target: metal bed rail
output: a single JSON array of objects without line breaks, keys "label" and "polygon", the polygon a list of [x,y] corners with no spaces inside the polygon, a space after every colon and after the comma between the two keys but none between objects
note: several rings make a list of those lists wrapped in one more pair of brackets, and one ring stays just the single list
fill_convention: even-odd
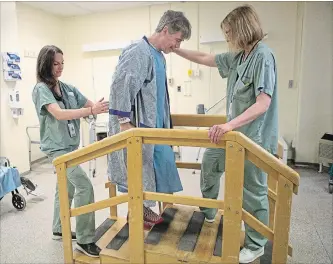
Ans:
[{"label": "metal bed rail", "polygon": [[[90,120],[85,120],[88,122],[89,126],[89,144],[91,144],[98,141],[97,134],[100,133],[104,133],[108,134],[108,122],[96,122],[96,119],[88,119]],[[89,178],[94,178],[96,174],[96,159],[94,159],[89,161]],[[96,128],[103,128],[103,131],[96,131]]]},{"label": "metal bed rail", "polygon": [[36,126],[30,126],[26,127],[26,133],[28,137],[29,141],[28,143],[29,145],[29,171],[31,171],[31,167],[32,163],[31,158],[31,148],[32,144],[36,144],[39,145],[41,141],[31,140],[31,135],[30,137],[29,131],[30,129],[34,129],[38,128],[39,130],[40,126],[38,125],[34,125]]}]

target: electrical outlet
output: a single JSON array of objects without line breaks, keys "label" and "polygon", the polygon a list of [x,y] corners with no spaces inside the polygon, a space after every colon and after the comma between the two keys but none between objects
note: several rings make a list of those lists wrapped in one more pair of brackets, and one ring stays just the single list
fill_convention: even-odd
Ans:
[{"label": "electrical outlet", "polygon": [[181,92],[181,86],[177,86],[177,91],[180,92]]},{"label": "electrical outlet", "polygon": [[294,84],[293,80],[289,80],[288,84],[288,88],[293,88],[293,84]]},{"label": "electrical outlet", "polygon": [[199,77],[200,75],[200,71],[201,70],[198,69],[194,70],[194,75],[195,77]]},{"label": "electrical outlet", "polygon": [[185,81],[184,84],[184,96],[191,96],[191,81]]},{"label": "electrical outlet", "polygon": [[24,56],[30,58],[37,58],[38,56],[37,52],[36,51],[28,50],[24,50]]}]

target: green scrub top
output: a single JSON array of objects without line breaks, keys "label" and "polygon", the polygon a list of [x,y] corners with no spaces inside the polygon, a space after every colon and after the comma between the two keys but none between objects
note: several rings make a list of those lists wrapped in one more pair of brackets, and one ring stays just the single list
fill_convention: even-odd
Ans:
[{"label": "green scrub top", "polygon": [[268,46],[260,41],[244,62],[242,62],[242,56],[244,52],[234,53],[225,53],[216,55],[215,60],[220,74],[222,78],[228,78],[227,87],[227,120],[230,121],[244,112],[256,102],[256,98],[261,92],[265,93],[271,97],[271,103],[267,111],[255,120],[246,125],[235,130],[241,132],[268,151],[273,154],[277,154],[278,136],[277,79],[276,64],[273,52]]},{"label": "green scrub top", "polygon": [[[82,95],[77,88],[59,81],[59,85],[62,93],[62,100],[58,102],[52,92],[45,83],[37,83],[32,92],[32,97],[39,120],[40,126],[40,149],[47,155],[60,151],[70,152],[78,148],[80,141],[80,119],[68,120],[58,120],[50,113],[46,110],[46,105],[56,103],[63,109],[80,109],[86,104],[87,98]],[[76,136],[71,137],[69,132],[68,125],[70,123],[74,125]]]}]

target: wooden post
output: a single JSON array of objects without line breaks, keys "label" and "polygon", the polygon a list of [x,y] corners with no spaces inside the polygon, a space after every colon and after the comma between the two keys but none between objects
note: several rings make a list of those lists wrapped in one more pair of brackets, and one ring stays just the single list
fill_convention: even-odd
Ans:
[{"label": "wooden post", "polygon": [[291,204],[292,202],[293,186],[292,182],[287,179],[280,174],[278,180],[278,185],[276,207],[276,212],[274,228],[273,250],[272,255],[272,263],[287,263],[288,249],[289,236],[290,228]]},{"label": "wooden post", "polygon": [[[275,212],[275,208],[276,203],[274,200],[270,199],[269,200],[269,227],[274,231]],[[272,191],[276,193],[277,183],[277,182],[274,176],[269,174],[268,175],[268,188],[272,190]]]},{"label": "wooden post", "polygon": [[[115,197],[116,197],[116,186],[114,184],[110,184],[109,189],[109,196],[110,198]],[[117,205],[115,205],[110,207],[110,217],[115,218],[117,218]]]},{"label": "wooden post", "polygon": [[[275,217],[276,201],[269,199],[269,228],[270,228],[274,231]],[[274,171],[274,175],[268,174],[268,180],[267,185],[268,183],[268,188],[272,190],[275,194],[277,191],[277,185],[278,173]],[[279,140],[278,142],[277,155],[274,155],[279,159],[283,159],[283,146]]]},{"label": "wooden post", "polygon": [[225,192],[224,199],[225,203],[223,225],[222,260],[223,263],[238,263],[239,259],[241,230],[242,213],[243,191],[245,150],[241,145],[235,142],[227,141],[226,144],[226,155],[225,178]]},{"label": "wooden post", "polygon": [[144,253],[144,249],[143,212],[143,196],[142,173],[142,138],[138,137],[132,137],[127,140],[127,159],[128,181],[128,190],[129,200],[128,204],[129,212],[129,249],[131,253],[130,256],[130,263],[136,264],[141,263],[145,263]]},{"label": "wooden post", "polygon": [[64,259],[65,263],[73,263],[73,259],[72,238],[71,233],[70,212],[68,195],[67,182],[67,178],[66,165],[67,164],[63,163],[56,166],[56,170],[57,174],[60,209],[60,216],[62,228],[62,236],[64,252]]}]

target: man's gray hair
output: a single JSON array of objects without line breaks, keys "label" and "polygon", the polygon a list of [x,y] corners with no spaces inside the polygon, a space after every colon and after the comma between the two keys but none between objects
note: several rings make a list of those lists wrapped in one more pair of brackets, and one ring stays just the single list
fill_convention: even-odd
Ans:
[{"label": "man's gray hair", "polygon": [[189,21],[185,16],[183,12],[178,11],[168,10],[163,14],[155,31],[158,33],[162,31],[165,26],[169,27],[168,28],[168,32],[171,34],[174,34],[181,31],[182,37],[185,41],[186,40],[190,39],[191,35],[191,25]]}]

